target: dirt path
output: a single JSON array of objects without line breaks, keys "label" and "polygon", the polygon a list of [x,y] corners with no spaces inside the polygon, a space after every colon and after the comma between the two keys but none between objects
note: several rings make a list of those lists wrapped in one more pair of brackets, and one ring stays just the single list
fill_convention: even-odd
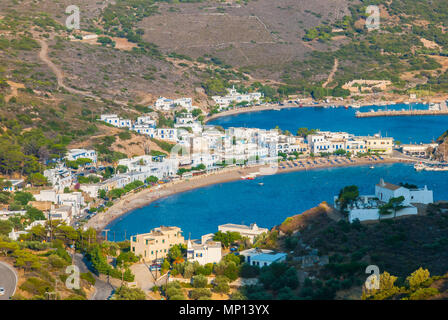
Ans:
[{"label": "dirt path", "polygon": [[[103,101],[101,98],[92,94],[88,92],[77,90],[68,86],[64,85],[64,76],[63,71],[50,60],[48,56],[48,46],[47,42],[41,39],[36,39],[39,43],[41,45],[41,49],[39,53],[39,58],[45,63],[46,63],[55,75],[57,79],[58,87],[63,88],[69,92],[73,94],[78,94],[87,97],[91,98],[99,102]],[[127,106],[127,104],[123,102],[118,101],[114,101],[114,103],[125,106]]]},{"label": "dirt path", "polygon": [[335,58],[334,63],[332,70],[329,75],[327,81],[321,86],[324,88],[332,81],[336,72],[338,68],[338,65],[339,63],[337,58]]},{"label": "dirt path", "polygon": [[7,81],[8,84],[11,88],[11,94],[5,96],[5,101],[8,102],[13,97],[17,97],[18,93],[18,89],[24,89],[25,87],[25,85],[21,83],[17,83],[12,81]]}]

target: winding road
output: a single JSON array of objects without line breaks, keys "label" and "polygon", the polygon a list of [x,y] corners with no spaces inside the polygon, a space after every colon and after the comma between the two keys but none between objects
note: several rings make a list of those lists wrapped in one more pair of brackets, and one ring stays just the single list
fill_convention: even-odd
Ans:
[{"label": "winding road", "polygon": [[3,262],[0,262],[0,287],[4,288],[5,292],[5,294],[0,296],[0,300],[9,300],[11,296],[13,296],[15,292],[18,280],[18,278],[16,272],[12,267],[7,264]]},{"label": "winding road", "polygon": [[[108,300],[111,296],[114,290],[114,287],[109,283],[99,279],[96,275],[92,273],[96,281],[95,284],[95,292],[93,295],[90,300]],[[74,256],[74,261],[75,265],[79,268],[80,272],[83,273],[90,272],[89,268],[85,262],[84,256],[82,254],[76,253]]]}]

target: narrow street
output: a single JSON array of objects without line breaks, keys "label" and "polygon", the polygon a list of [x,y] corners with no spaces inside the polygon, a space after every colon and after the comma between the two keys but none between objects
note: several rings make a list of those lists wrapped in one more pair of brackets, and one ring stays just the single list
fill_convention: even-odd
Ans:
[{"label": "narrow street", "polygon": [[[114,290],[113,286],[109,283],[105,281],[101,280],[92,272],[93,275],[96,281],[95,284],[95,292],[93,296],[92,296],[90,300],[108,300],[111,296]],[[86,263],[84,256],[77,252],[74,256],[74,264],[80,269],[80,273],[85,273],[90,271]]]}]

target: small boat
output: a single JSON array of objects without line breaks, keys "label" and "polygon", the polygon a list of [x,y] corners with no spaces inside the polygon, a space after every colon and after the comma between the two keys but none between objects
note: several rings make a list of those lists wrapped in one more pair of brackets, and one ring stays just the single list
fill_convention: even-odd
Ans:
[{"label": "small boat", "polygon": [[374,169],[374,168],[373,164],[371,167],[370,165],[370,169]]},{"label": "small boat", "polygon": [[262,182],[258,183],[260,186],[263,186],[264,184],[265,183]]}]

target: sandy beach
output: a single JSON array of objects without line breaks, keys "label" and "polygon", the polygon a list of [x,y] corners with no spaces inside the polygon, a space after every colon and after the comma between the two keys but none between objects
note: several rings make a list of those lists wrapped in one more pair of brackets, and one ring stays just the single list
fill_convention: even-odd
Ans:
[{"label": "sandy beach", "polygon": [[[139,192],[126,195],[117,201],[105,212],[99,213],[93,217],[86,223],[85,227],[91,227],[99,231],[103,230],[106,226],[119,217],[132,210],[146,206],[156,200],[175,194],[207,186],[222,183],[239,180],[251,173],[256,173],[268,167],[263,165],[257,165],[250,167],[233,167],[224,169],[216,172],[194,177],[189,179],[173,181],[159,186],[145,189]],[[288,161],[284,161],[280,162],[275,174],[297,171],[310,170],[324,168],[352,166],[368,165],[403,162],[406,160],[401,159],[386,157],[382,159],[374,157],[353,158],[351,161],[342,157],[321,158],[317,157],[312,159],[308,158],[302,160]]]}]

